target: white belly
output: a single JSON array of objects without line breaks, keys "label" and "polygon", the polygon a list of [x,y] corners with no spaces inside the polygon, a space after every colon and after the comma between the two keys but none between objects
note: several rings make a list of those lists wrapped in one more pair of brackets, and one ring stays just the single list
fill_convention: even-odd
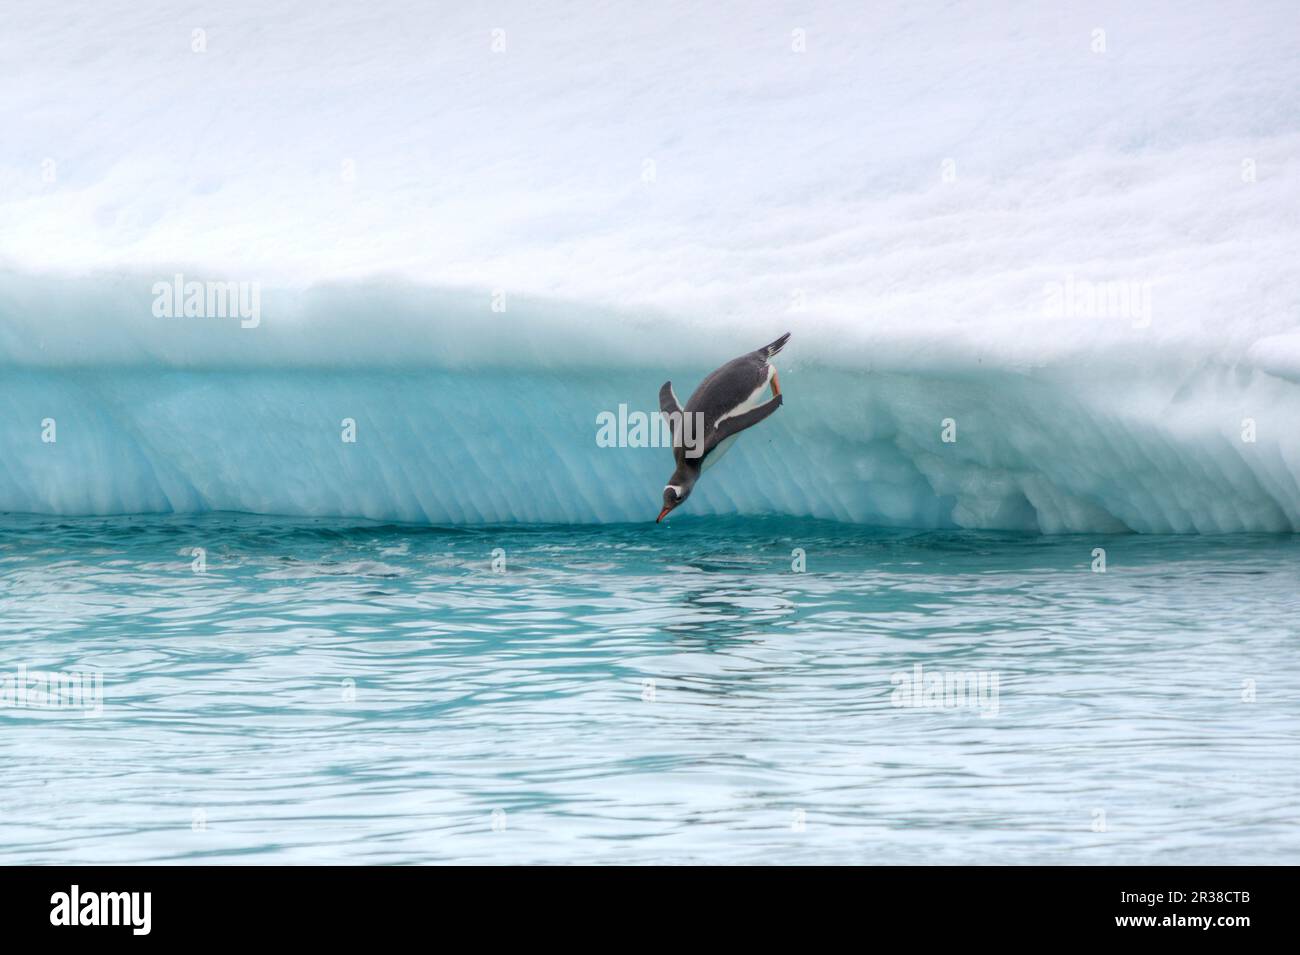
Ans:
[{"label": "white belly", "polygon": [[719,461],[735,442],[739,435],[733,435],[720,442],[705,458],[700,471],[706,471]]}]

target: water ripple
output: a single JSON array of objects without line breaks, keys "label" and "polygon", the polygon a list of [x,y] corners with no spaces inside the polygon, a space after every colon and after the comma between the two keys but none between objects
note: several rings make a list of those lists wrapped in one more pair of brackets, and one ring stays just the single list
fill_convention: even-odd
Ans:
[{"label": "water ripple", "polygon": [[[934,862],[1292,862],[1300,845],[1300,667],[1297,663],[1300,543],[1291,537],[1089,538],[880,531],[809,521],[678,520],[672,526],[437,528],[216,515],[82,520],[6,517],[0,520],[0,678],[8,678],[0,741],[8,771],[0,788],[0,861],[8,863],[173,862]],[[103,712],[17,703],[19,671],[100,674]],[[1092,548],[1107,548],[1107,572],[1092,573]],[[806,572],[793,572],[794,548],[805,551]],[[206,572],[195,572],[194,548],[205,550]]]}]

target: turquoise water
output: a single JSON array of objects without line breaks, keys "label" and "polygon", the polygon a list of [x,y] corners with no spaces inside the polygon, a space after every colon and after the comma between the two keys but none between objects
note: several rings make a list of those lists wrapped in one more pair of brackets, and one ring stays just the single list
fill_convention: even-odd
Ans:
[{"label": "turquoise water", "polygon": [[[1300,811],[1300,542],[1290,537],[1058,537],[882,531],[812,521],[679,519],[666,526],[423,528],[218,515],[113,519],[0,517],[0,672],[11,690],[0,713],[0,862],[1109,863],[1296,862]],[[101,705],[18,701],[18,668],[102,680]],[[935,676],[949,681],[937,698],[923,690]],[[1105,548],[1106,572],[1092,572],[1095,547]]]}]

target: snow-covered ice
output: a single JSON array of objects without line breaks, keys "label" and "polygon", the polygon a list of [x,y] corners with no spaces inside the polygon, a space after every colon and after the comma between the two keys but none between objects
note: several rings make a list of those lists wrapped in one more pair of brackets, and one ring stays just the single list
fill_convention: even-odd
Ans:
[{"label": "snow-covered ice", "polygon": [[[198,5],[112,2],[8,10],[0,45],[0,510],[68,514],[213,509],[444,522],[651,520],[672,461],[665,450],[597,447],[596,416],[621,404],[650,411],[666,377],[683,397],[710,367],[790,330],[794,337],[779,361],[787,403],[703,479],[684,513],[787,513],[884,524],[1073,531],[1205,532],[1300,529],[1300,10],[1293,2],[1005,4],[372,4],[336,7],[280,2]],[[154,287],[180,273],[193,280],[259,283],[261,321],[157,316]],[[356,421],[356,443],[339,439],[343,418]]]}]

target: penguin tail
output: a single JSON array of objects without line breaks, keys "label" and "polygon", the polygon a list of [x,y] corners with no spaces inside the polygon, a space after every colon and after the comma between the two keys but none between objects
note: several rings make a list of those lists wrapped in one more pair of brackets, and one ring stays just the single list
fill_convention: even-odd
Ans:
[{"label": "penguin tail", "polygon": [[758,350],[768,359],[770,359],[780,352],[791,337],[789,331],[771,343]]}]

